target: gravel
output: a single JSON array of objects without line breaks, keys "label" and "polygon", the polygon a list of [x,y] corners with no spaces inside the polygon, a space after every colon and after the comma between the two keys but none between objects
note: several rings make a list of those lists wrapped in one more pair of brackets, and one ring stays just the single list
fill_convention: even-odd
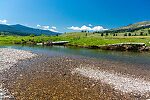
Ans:
[{"label": "gravel", "polygon": [[118,73],[114,73],[107,71],[101,71],[97,69],[93,69],[89,67],[81,67],[79,68],[75,68],[72,72],[73,74],[76,73],[80,74],[91,79],[98,80],[99,80],[104,83],[107,84],[112,85],[115,90],[119,90],[125,93],[132,93],[141,95],[145,95],[146,93],[150,93],[150,82],[143,79],[134,78],[130,76],[124,75],[122,75]]},{"label": "gravel", "polygon": [[[3,71],[10,68],[19,61],[21,60],[33,58],[34,57],[38,55],[32,53],[28,51],[19,50],[7,48],[0,48],[0,73],[2,73],[2,71]],[[1,81],[0,83],[0,100],[3,99],[10,99],[12,100],[13,96],[11,95],[10,94],[8,90],[4,88],[3,87]]]},{"label": "gravel", "polygon": [[0,48],[0,72],[3,70],[8,69],[15,64],[20,60],[29,59],[36,56],[36,54],[34,54],[28,51],[14,49],[6,48]]}]

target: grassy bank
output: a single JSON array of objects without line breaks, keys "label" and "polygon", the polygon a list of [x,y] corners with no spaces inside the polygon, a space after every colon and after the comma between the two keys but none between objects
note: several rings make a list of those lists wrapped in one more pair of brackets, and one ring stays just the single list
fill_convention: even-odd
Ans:
[{"label": "grassy bank", "polygon": [[135,42],[145,43],[146,45],[150,46],[150,36],[125,36],[121,35],[117,36],[110,35],[106,36],[101,36],[101,34],[94,33],[96,34],[90,33],[68,33],[58,36],[0,36],[0,44],[29,44],[34,42],[35,43],[45,42],[50,40],[53,41],[69,41],[68,45],[78,46],[85,47],[94,46],[98,46],[112,44],[120,43]]}]

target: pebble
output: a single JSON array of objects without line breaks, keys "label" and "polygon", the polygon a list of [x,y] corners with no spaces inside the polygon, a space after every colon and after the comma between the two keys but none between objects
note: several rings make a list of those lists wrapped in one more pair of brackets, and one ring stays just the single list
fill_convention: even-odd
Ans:
[{"label": "pebble", "polygon": [[14,49],[8,48],[0,48],[0,72],[3,70],[8,69],[15,64],[20,60],[29,59],[36,56],[38,55],[32,53],[28,51]]},{"label": "pebble", "polygon": [[93,69],[89,67],[79,67],[81,68],[76,68],[71,72],[74,73],[78,73],[84,76],[94,80],[99,80],[104,83],[107,84],[112,85],[115,90],[119,90],[126,93],[134,93],[140,95],[145,95],[146,93],[150,93],[150,82],[148,81],[144,81],[146,80],[130,77],[131,76],[122,75],[118,73],[113,73],[104,71],[96,70],[98,69]]},{"label": "pebble", "polygon": [[[5,70],[9,69],[14,65],[20,60],[29,59],[38,55],[32,53],[28,51],[14,49],[8,48],[0,48],[0,73],[2,73],[2,71],[7,71]],[[0,83],[0,100],[3,99],[7,99],[5,100],[9,99],[13,100],[13,96],[11,95],[10,95],[9,91],[5,89],[2,87],[2,83]],[[21,73],[20,76],[22,76]]]}]

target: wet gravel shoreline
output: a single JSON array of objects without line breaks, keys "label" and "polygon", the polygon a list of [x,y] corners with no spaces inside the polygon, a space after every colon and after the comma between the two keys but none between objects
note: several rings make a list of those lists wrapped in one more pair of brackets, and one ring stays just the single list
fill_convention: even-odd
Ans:
[{"label": "wet gravel shoreline", "polygon": [[18,61],[26,60],[24,59],[30,59],[37,56],[37,55],[32,53],[29,51],[19,50],[8,48],[0,48],[0,99],[12,99],[13,97],[9,92],[9,90],[7,88],[3,87],[3,81],[2,83],[3,77],[2,78],[3,74],[3,70],[4,71],[11,69]]},{"label": "wet gravel shoreline", "polygon": [[104,83],[99,80],[93,80],[78,73],[72,74],[72,70],[73,70],[80,67],[81,66],[88,68],[88,67],[102,71],[115,72],[120,73],[123,75],[129,75],[135,78],[141,78],[145,80],[146,81],[150,81],[149,76],[150,70],[146,70],[141,68],[143,67],[136,65],[132,65],[126,64],[128,65],[118,62],[114,62],[102,60],[92,59],[92,58],[61,56],[49,57],[44,55],[40,55],[40,56],[31,59],[27,59],[23,61],[20,61],[11,68],[7,70],[0,74],[1,80],[3,83],[3,87],[7,88],[9,90],[10,94],[14,96],[16,100],[33,100],[37,99],[44,100],[71,100],[69,99],[76,100],[104,100],[102,99],[109,100],[130,100],[135,99],[144,100],[150,98],[149,93],[148,94],[143,96],[143,95],[131,93],[123,93],[122,91],[116,90],[109,85]]}]

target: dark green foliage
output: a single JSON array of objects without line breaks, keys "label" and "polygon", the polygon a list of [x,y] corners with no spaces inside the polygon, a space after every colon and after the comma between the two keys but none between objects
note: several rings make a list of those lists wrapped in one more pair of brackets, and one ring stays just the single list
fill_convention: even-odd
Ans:
[{"label": "dark green foliage", "polygon": [[131,33],[128,33],[128,36],[131,36]]},{"label": "dark green foliage", "polygon": [[108,36],[108,33],[106,33],[106,36]]},{"label": "dark green foliage", "polygon": [[127,36],[127,33],[125,33],[124,36]]},{"label": "dark green foliage", "polygon": [[21,44],[27,44],[25,43],[28,42],[23,39],[21,39]]},{"label": "dark green foliage", "polygon": [[148,34],[150,34],[150,30],[148,30]]},{"label": "dark green foliage", "polygon": [[147,32],[145,35],[148,36]]},{"label": "dark green foliage", "polygon": [[35,35],[34,34],[30,34],[30,37],[34,37]]},{"label": "dark green foliage", "polygon": [[26,41],[23,39],[21,39],[21,41]]},{"label": "dark green foliage", "polygon": [[86,37],[88,35],[86,32]]},{"label": "dark green foliage", "polygon": [[137,36],[136,32],[134,36]]},{"label": "dark green foliage", "polygon": [[104,36],[104,33],[101,33],[101,36]]},{"label": "dark green foliage", "polygon": [[88,31],[83,30],[80,32],[86,33]]},{"label": "dark green foliage", "polygon": [[140,36],[143,36],[143,32],[140,32]]}]

